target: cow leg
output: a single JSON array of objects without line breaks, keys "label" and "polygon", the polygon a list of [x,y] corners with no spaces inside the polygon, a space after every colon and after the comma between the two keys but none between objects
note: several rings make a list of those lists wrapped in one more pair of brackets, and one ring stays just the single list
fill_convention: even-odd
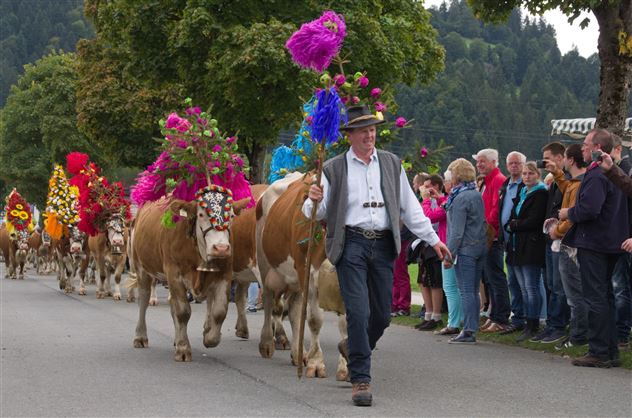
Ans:
[{"label": "cow leg", "polygon": [[97,257],[96,260],[96,265],[98,276],[97,282],[96,299],[102,299],[106,296],[106,292],[104,286],[106,278],[106,275],[109,276],[109,274],[106,270],[105,260],[104,257]]},{"label": "cow leg", "polygon": [[80,285],[78,293],[80,295],[86,295],[85,282],[85,278],[88,262],[88,257],[86,256],[80,261],[79,273]]},{"label": "cow leg", "polygon": [[[336,374],[336,381],[347,381],[349,377],[346,359],[340,354],[339,355]],[[338,324],[339,332],[341,337],[341,341],[348,337],[346,315],[342,315],[338,314]]]},{"label": "cow leg", "polygon": [[318,272],[312,272],[312,278],[309,284],[307,322],[311,335],[311,340],[310,347],[307,358],[307,366],[305,375],[309,378],[314,377],[319,377],[323,378],[327,375],[322,351],[319,339],[320,332],[323,322],[323,310],[319,307],[318,300],[318,295],[316,285]]},{"label": "cow leg", "polygon": [[116,266],[116,269],[114,273],[115,286],[115,290],[113,295],[113,299],[116,300],[121,300],[121,295],[120,286],[121,278],[123,271],[125,267],[125,257],[121,257]]},{"label": "cow leg", "polygon": [[75,274],[75,268],[74,261],[70,255],[65,258],[64,268],[66,276],[64,287],[64,293],[73,293],[73,282]]},{"label": "cow leg", "polygon": [[138,279],[137,284],[139,291],[139,315],[134,338],[133,345],[136,348],[144,348],[148,347],[148,342],[146,320],[146,313],[149,302],[150,292],[150,286],[152,278],[142,271],[138,273]]},{"label": "cow leg", "polygon": [[210,291],[207,297],[207,317],[204,326],[203,342],[206,348],[216,347],[220,343],[221,337],[221,327],[226,317],[228,306],[228,296],[230,287],[232,271],[224,273],[229,277],[224,277],[210,284]]},{"label": "cow leg", "polygon": [[[264,282],[262,293],[264,312],[264,322],[261,333],[259,347],[260,355],[264,358],[270,358],[274,355],[275,347],[273,336],[272,316],[275,300],[275,294],[266,284],[266,280]],[[275,274],[271,269],[268,274]]]},{"label": "cow leg", "polygon": [[154,279],[151,286],[151,295],[149,303],[151,306],[155,306],[158,305],[158,299],[156,291],[156,287],[157,281],[158,280]]},{"label": "cow leg", "polygon": [[278,350],[290,350],[290,342],[283,325],[283,316],[285,308],[283,298],[279,298],[274,300],[274,307],[272,313],[272,318],[274,329],[275,348]]},{"label": "cow leg", "polygon": [[[297,366],[298,356],[299,328],[300,317],[302,301],[302,297],[301,292],[296,292],[291,295],[288,300],[288,315],[292,331],[291,348],[291,361],[293,365]],[[304,349],[303,360],[304,365],[307,365],[307,353]]]},{"label": "cow leg", "polygon": [[249,333],[245,311],[246,306],[247,302],[247,294],[250,282],[245,282],[238,279],[235,294],[235,302],[238,316],[235,328],[235,335],[240,338],[249,339]]},{"label": "cow leg", "polygon": [[168,277],[169,289],[171,293],[171,299],[169,300],[175,331],[175,351],[174,360],[187,362],[191,360],[192,356],[190,343],[188,338],[187,329],[188,322],[191,314],[191,308],[186,296],[186,287],[184,286],[183,279],[172,272],[166,272]]},{"label": "cow leg", "polygon": [[19,265],[20,270],[19,271],[18,278],[19,280],[23,280],[24,278],[24,274],[25,262],[21,262]]}]

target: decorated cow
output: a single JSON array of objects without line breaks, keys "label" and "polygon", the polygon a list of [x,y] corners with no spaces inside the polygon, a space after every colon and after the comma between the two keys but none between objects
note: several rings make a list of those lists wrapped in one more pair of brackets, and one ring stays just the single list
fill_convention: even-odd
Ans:
[{"label": "decorated cow", "polygon": [[6,199],[6,206],[5,231],[8,241],[8,277],[15,279],[24,279],[24,269],[29,248],[28,243],[28,238],[30,234],[34,229],[32,222],[32,216],[29,205],[14,188]]}]

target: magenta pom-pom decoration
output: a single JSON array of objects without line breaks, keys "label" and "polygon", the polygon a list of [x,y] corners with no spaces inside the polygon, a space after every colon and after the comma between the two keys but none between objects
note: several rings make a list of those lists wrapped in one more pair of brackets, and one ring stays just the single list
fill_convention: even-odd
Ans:
[{"label": "magenta pom-pom decoration", "polygon": [[307,69],[312,69],[320,73],[326,69],[330,64],[332,60],[339,52],[346,34],[346,27],[343,16],[339,15],[332,11],[325,11],[321,17],[313,21],[306,23],[288,39],[285,46],[289,51],[294,61],[300,66]]}]

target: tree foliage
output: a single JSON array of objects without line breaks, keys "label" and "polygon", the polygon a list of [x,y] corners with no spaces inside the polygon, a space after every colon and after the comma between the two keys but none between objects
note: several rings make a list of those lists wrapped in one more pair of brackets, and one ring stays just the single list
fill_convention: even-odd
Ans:
[{"label": "tree foliage", "polygon": [[65,54],[53,52],[32,64],[26,65],[24,74],[12,88],[6,104],[0,114],[0,167],[2,167],[2,179],[9,188],[16,187],[28,201],[43,205],[46,195],[48,180],[55,162],[63,162],[66,154],[70,150],[92,151],[86,137],[79,133],[76,126],[75,99],[77,76],[74,53]]},{"label": "tree foliage", "polygon": [[[263,0],[240,1],[202,0],[159,2],[151,0],[118,0],[108,1],[86,0],[86,12],[95,25],[100,46],[108,50],[106,54],[118,57],[122,62],[119,80],[134,80],[129,93],[135,95],[134,89],[145,88],[157,93],[169,87],[184,92],[196,102],[214,106],[213,112],[230,132],[240,130],[240,144],[245,144],[248,157],[256,160],[262,147],[276,142],[279,131],[300,120],[301,97],[306,100],[311,94],[311,87],[316,84],[316,74],[299,70],[292,62],[284,47],[285,40],[304,22],[318,17],[331,4],[317,1]],[[368,2],[342,0],[335,3],[335,10],[346,17],[348,34],[342,54],[351,54],[354,65],[367,71],[377,85],[385,85],[399,82],[430,81],[443,67],[443,50],[435,38],[436,33],[429,23],[429,15],[420,2],[409,0],[372,0]],[[106,138],[100,131],[104,127],[88,122],[81,128],[95,138]],[[152,112],[138,112],[131,126],[142,126],[141,119],[155,121]],[[157,101],[153,104],[163,113],[174,109],[169,103]],[[98,92],[98,88],[80,97],[80,103]],[[150,141],[151,131],[145,131],[144,146]]]}]

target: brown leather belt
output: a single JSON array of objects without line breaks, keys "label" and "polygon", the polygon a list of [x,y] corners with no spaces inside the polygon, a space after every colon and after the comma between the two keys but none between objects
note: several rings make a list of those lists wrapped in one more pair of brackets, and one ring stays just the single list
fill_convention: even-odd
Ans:
[{"label": "brown leather belt", "polygon": [[391,234],[392,230],[368,230],[353,226],[346,226],[347,230],[356,234],[362,235],[365,239],[373,240],[385,238],[389,234]]}]

